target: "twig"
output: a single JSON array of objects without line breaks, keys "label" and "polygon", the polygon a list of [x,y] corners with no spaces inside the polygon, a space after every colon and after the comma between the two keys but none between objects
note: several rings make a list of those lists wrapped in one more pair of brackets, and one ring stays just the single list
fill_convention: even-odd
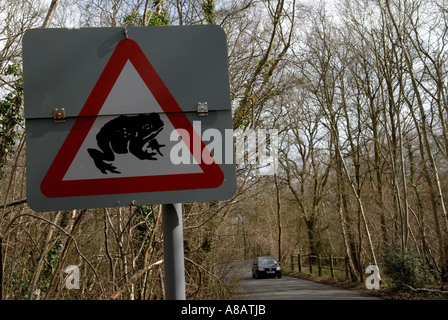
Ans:
[{"label": "twig", "polygon": [[123,292],[126,289],[130,286],[138,279],[144,274],[152,268],[163,263],[164,260],[162,259],[158,261],[141,270],[134,274],[128,282],[118,291],[113,294],[110,298],[112,300],[116,300]]},{"label": "twig", "polygon": [[222,281],[214,274],[209,271],[200,265],[196,263],[188,258],[185,257],[184,259],[189,262],[196,266],[197,268],[201,269],[207,273],[208,274],[215,278],[217,281],[223,285],[224,285]]},{"label": "twig", "polygon": [[90,266],[98,280],[98,283],[103,294],[104,296],[104,289],[101,283],[100,277],[99,276],[96,270],[90,262],[81,252],[78,245],[76,240],[73,235],[58,225],[47,219],[43,217],[39,216],[29,213],[24,213],[22,214],[17,216],[12,219],[6,229],[5,232],[6,233],[15,221],[17,219],[20,217],[27,216],[42,220],[55,227],[64,234],[72,239],[77,252],[84,261]]},{"label": "twig", "polygon": [[448,295],[448,291],[444,291],[437,289],[419,288],[413,288],[412,286],[406,285],[404,286],[415,292],[422,292],[437,293],[441,294]]},{"label": "twig", "polygon": [[25,197],[24,199],[18,200],[13,201],[5,204],[4,207],[7,208],[7,207],[19,205],[27,202],[27,200]]},{"label": "twig", "polygon": [[196,295],[201,287],[202,279],[202,275],[201,270],[199,265],[191,260],[185,257],[184,256],[184,260],[190,262],[197,270],[199,274],[199,284],[196,291],[195,292],[191,294],[191,297],[197,296]]}]

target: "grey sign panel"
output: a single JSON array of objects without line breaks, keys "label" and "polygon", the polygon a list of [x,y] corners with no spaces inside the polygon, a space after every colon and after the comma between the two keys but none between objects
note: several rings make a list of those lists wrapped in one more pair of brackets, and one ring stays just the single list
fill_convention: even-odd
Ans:
[{"label": "grey sign panel", "polygon": [[226,37],[221,28],[214,26],[172,26],[166,27],[127,27],[128,40],[121,28],[57,29],[36,29],[26,32],[23,43],[24,83],[27,151],[27,199],[30,206],[37,211],[42,211],[152,204],[221,200],[230,198],[236,190],[230,94],[227,59]]}]

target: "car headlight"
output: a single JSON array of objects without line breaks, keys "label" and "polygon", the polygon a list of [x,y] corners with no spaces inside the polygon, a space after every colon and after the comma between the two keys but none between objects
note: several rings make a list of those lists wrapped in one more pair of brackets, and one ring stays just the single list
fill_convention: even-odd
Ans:
[{"label": "car headlight", "polygon": [[276,269],[276,271],[281,271],[281,267],[279,266],[277,266]]},{"label": "car headlight", "polygon": [[264,271],[264,268],[259,267],[258,270],[260,271]]}]

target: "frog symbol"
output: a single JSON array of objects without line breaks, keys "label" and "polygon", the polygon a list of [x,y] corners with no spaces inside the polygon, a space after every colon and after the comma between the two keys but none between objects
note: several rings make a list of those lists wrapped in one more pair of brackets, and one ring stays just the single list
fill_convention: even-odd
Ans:
[{"label": "frog symbol", "polygon": [[120,172],[111,164],[104,161],[114,162],[115,158],[115,154],[125,154],[130,153],[141,160],[157,160],[156,155],[163,156],[159,148],[166,146],[161,144],[154,138],[163,130],[164,124],[159,115],[155,113],[149,114],[143,114],[135,116],[126,116],[122,115],[106,123],[100,130],[96,136],[96,139],[99,150],[91,148],[87,149],[88,153],[94,161],[96,167],[105,175],[108,171],[119,174]]}]

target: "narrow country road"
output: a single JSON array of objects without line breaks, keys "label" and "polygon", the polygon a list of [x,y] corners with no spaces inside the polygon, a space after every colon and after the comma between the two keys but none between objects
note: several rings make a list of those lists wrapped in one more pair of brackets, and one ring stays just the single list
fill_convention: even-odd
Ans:
[{"label": "narrow country road", "polygon": [[239,298],[245,300],[379,300],[379,298],[363,293],[351,290],[318,283],[306,280],[285,276],[279,279],[275,278],[256,279],[252,278],[251,267],[252,261],[247,261],[238,263],[231,275],[239,283],[238,292]]}]

